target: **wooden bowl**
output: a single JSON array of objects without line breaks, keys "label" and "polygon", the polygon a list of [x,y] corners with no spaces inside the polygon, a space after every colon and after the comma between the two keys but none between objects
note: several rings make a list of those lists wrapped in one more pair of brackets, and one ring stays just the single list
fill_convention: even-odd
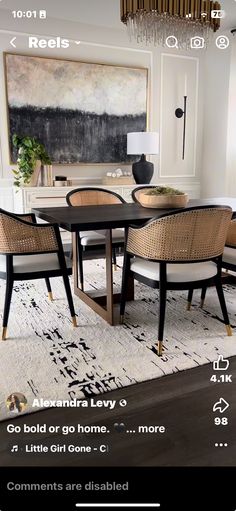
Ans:
[{"label": "wooden bowl", "polygon": [[145,193],[140,192],[138,199],[140,203],[143,207],[150,208],[170,209],[171,208],[182,208],[186,207],[187,204],[189,199],[187,194],[177,195],[149,195]]}]

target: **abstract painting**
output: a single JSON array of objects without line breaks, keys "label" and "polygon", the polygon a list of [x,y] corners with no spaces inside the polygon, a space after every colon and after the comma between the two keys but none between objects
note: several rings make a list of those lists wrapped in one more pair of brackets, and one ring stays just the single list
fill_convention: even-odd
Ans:
[{"label": "abstract painting", "polygon": [[127,147],[126,136],[128,132],[137,131],[145,131],[147,126],[147,69],[140,69],[107,65],[12,54],[5,54],[7,95],[9,120],[9,130],[11,161],[16,161],[16,155],[12,146],[12,134],[34,136],[44,144],[53,163],[69,164],[80,163],[118,163],[133,161],[133,157],[127,156]]}]

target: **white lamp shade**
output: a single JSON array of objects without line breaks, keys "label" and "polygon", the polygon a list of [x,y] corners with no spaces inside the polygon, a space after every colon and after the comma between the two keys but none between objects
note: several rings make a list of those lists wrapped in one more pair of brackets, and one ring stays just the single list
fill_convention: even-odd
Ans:
[{"label": "white lamp shade", "polygon": [[132,132],[127,134],[127,154],[139,155],[144,154],[153,155],[159,153],[159,134],[156,132]]}]

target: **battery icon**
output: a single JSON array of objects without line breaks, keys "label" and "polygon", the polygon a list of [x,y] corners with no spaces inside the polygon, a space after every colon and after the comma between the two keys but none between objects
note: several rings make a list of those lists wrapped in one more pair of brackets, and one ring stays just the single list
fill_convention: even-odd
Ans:
[{"label": "battery icon", "polygon": [[45,10],[40,10],[39,13],[39,18],[42,19],[46,19],[47,15],[47,11]]}]

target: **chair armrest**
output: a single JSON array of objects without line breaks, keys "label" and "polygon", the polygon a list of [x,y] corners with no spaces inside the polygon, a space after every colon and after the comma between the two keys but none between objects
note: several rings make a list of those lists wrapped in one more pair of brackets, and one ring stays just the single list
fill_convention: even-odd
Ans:
[{"label": "chair armrest", "polygon": [[146,258],[155,259],[160,259],[162,256],[160,244],[158,242],[158,238],[159,226],[160,228],[160,236],[161,234],[161,226],[157,220],[153,222],[148,221],[145,225],[141,226],[130,226],[128,230],[126,250],[130,253],[134,255]]},{"label": "chair armrest", "polygon": [[17,216],[8,213],[8,214],[0,214],[0,252],[6,254],[28,254],[59,251],[60,237],[59,227],[55,224],[36,224],[22,219]]},{"label": "chair armrest", "polygon": [[236,249],[236,218],[235,220],[231,220],[227,234],[226,242],[226,246],[233,247],[235,247]]}]

